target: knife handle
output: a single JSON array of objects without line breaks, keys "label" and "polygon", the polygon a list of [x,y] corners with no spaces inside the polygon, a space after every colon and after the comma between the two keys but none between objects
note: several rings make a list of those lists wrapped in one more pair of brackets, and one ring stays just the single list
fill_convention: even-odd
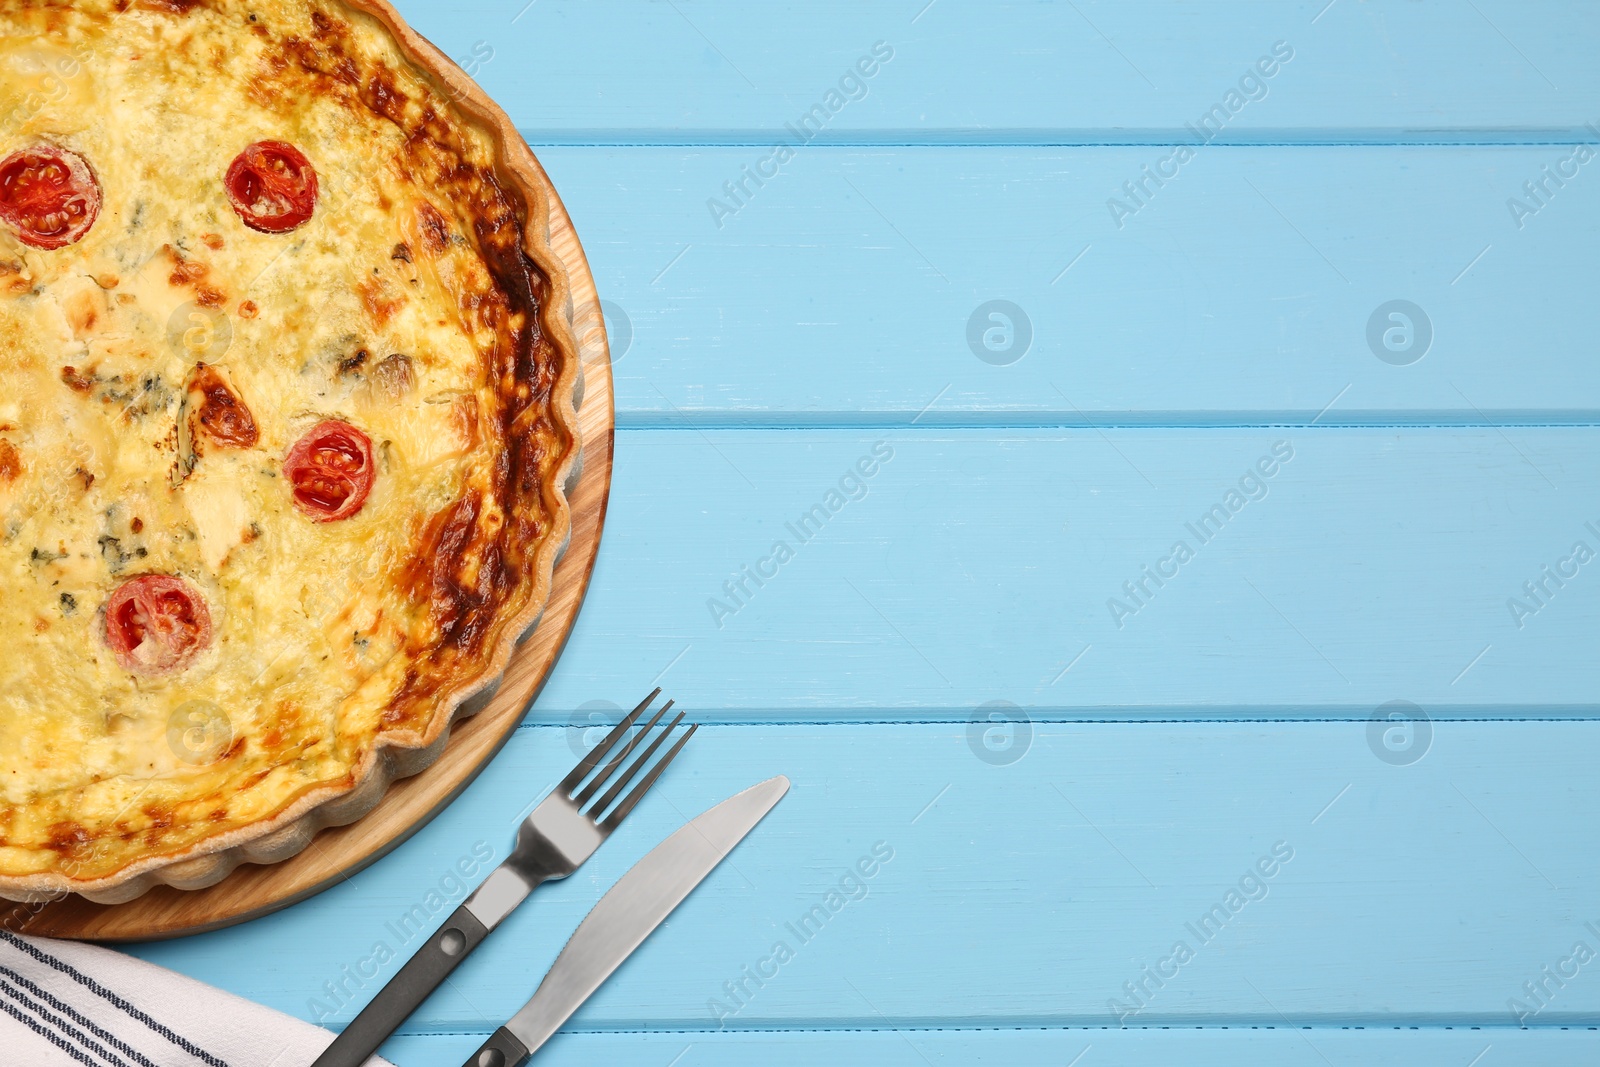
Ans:
[{"label": "knife handle", "polygon": [[314,1063],[312,1067],[361,1067],[438,986],[451,974],[465,957],[487,937],[488,929],[462,904],[362,1010]]},{"label": "knife handle", "polygon": [[521,1067],[530,1055],[529,1050],[507,1027],[501,1027],[466,1061],[463,1067]]}]

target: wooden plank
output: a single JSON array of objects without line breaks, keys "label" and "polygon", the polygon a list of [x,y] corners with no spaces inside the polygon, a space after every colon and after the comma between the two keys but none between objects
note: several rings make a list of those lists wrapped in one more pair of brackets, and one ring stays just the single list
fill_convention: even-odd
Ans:
[{"label": "wooden plank", "polygon": [[[630,338],[616,369],[621,433],[614,531],[571,645],[528,724],[463,799],[389,858],[305,905],[241,928],[136,951],[295,1014],[338,1025],[395,969],[369,960],[411,909],[460,899],[478,842],[502,856],[516,818],[581,748],[585,725],[659,681],[712,726],[613,842],[574,879],[545,889],[386,1050],[402,1065],[458,1061],[527,995],[569,931],[622,869],[685,817],[769,772],[795,776],[792,797],[592,1002],[544,1056],[588,1063],[1198,1063],[1591,1063],[1600,992],[1585,966],[1518,1030],[1511,1002],[1582,940],[1600,950],[1591,834],[1600,722],[1589,678],[1600,593],[1579,575],[1516,626],[1505,603],[1599,524],[1594,436],[1600,383],[1584,318],[1597,219],[1585,169],[1517,227],[1506,200],[1596,134],[1593,5],[1477,0],[1472,5],[859,2],[833,0],[787,9],[698,0],[638,6],[470,1],[407,6],[416,25],[470,65],[542,151]],[[1119,630],[1105,607],[1281,437],[1296,457]],[[706,206],[879,39],[896,48],[891,62],[720,229]],[[1296,57],[1119,229],[1107,204],[1280,39]],[[705,604],[882,439],[896,456],[719,629]],[[716,1031],[715,1000],[880,840],[896,855]],[[1124,1022],[1110,1006],[1280,840],[1295,855]],[[1391,366],[1368,347],[1368,318],[1395,298],[1424,307],[1436,336],[1421,362]],[[1019,363],[985,363],[966,340],[973,311],[998,298],[1024,308],[1034,339]],[[995,699],[1026,705],[1027,730],[968,725]],[[1396,698],[1424,705],[1426,730],[1365,721]]]},{"label": "wooden plank", "polygon": [[[623,17],[609,4],[513,0],[402,4],[406,17],[477,77],[535,142],[612,140],[625,143],[696,142],[734,139],[767,143],[816,104],[833,105],[821,134],[826,140],[1048,142],[1129,139],[1169,143],[1233,90],[1240,105],[1221,131],[1227,140],[1278,143],[1304,138],[1437,140],[1576,135],[1593,111],[1600,80],[1586,45],[1600,28],[1593,5],[1557,0],[1482,0],[1470,5],[1357,4],[1310,0],[1288,3],[1079,0],[1075,3],[832,0],[788,7],[705,0],[631,6]],[[861,85],[839,82],[880,40],[894,57]],[[1294,57],[1268,80],[1238,83],[1279,41]]]},{"label": "wooden plank", "polygon": [[[571,880],[546,886],[413,1017],[409,1033],[481,1032],[519,1007],[585,911],[627,866],[684,819],[752,781],[782,771],[795,787],[773,814],[584,1007],[582,1028],[631,1031],[990,1027],[1115,1026],[1146,966],[1168,972],[1121,1021],[1130,1026],[1516,1026],[1511,1004],[1548,966],[1569,972],[1528,1026],[1600,1025],[1600,983],[1569,959],[1577,942],[1600,950],[1600,858],[1584,842],[1599,798],[1600,722],[1438,723],[1425,756],[1406,766],[1378,758],[1363,722],[1253,724],[1035,724],[1015,763],[980,758],[965,725],[708,727],[626,826]],[[302,1017],[344,1022],[396,966],[375,960],[377,942],[403,949],[398,923],[411,907],[445,910],[464,890],[456,865],[479,849],[502,856],[519,815],[575,758],[565,730],[525,729],[455,805],[384,861],[303,906],[222,932],[137,948],[136,953]],[[745,968],[767,972],[761,987],[744,978]],[[341,1006],[324,984],[346,982]],[[1193,958],[1169,962],[1180,940]]]},{"label": "wooden plank", "polygon": [[[1182,1064],[1195,1067],[1408,1067],[1421,1063],[1465,1066],[1487,1049],[1475,1067],[1534,1062],[1549,1067],[1590,1067],[1596,1054],[1595,1034],[1589,1031],[1453,1030],[1398,1028],[1377,1030],[1208,1029],[1200,1030],[887,1030],[848,1033],[795,1031],[755,1034],[656,1033],[646,1034],[559,1034],[539,1055],[547,1067],[590,1067],[597,1063],[645,1067],[746,1067],[753,1063],[782,1067],[810,1067],[821,1062],[847,1067],[925,1067],[935,1065],[1003,1064],[1018,1067],[1147,1067],[1151,1064]],[[401,1067],[432,1067],[463,1062],[487,1034],[404,1036],[385,1045],[384,1055]]]},{"label": "wooden plank", "polygon": [[[1011,700],[1039,718],[1365,718],[1388,700],[1412,700],[1436,718],[1596,715],[1590,660],[1600,616],[1600,574],[1570,558],[1576,541],[1600,552],[1600,457],[1589,429],[1492,430],[730,431],[621,432],[611,515],[626,536],[603,548],[588,602],[534,717],[559,723],[597,696],[623,702],[656,684],[721,722],[964,719],[988,700]],[[1236,503],[1241,479],[1267,496],[1245,504],[1218,533],[1212,507]],[[1578,570],[1558,588],[1543,568]],[[1157,588],[1144,567],[1178,571]],[[823,526],[812,506],[843,505]],[[758,587],[743,568],[777,570]],[[1195,558],[1180,565],[1172,547],[1182,540]],[[1273,478],[1246,478],[1264,456]],[[1523,583],[1538,581],[1547,591],[1536,605]],[[1295,451],[1287,464],[1273,459],[1276,442]],[[1142,582],[1141,605],[1123,586]],[[860,499],[828,498],[843,485]],[[872,478],[850,476],[864,458]]]},{"label": "wooden plank", "polygon": [[[583,235],[616,333],[619,426],[904,424],[1059,425],[1593,423],[1600,420],[1600,361],[1575,357],[1593,349],[1584,291],[1600,223],[1600,165],[1566,162],[1574,148],[1548,145],[1511,148],[1223,148],[1202,150],[1159,189],[1141,174],[1171,154],[1167,149],[810,148],[759,189],[749,181],[737,214],[714,217],[707,205],[755,159],[749,149],[555,148],[541,152]],[[1538,213],[1514,218],[1507,202],[1535,179],[1548,183]],[[1379,310],[1399,299],[1419,306],[1429,339]],[[1108,202],[1134,205],[1121,186],[1146,180],[1143,206],[1114,220]],[[1544,174],[1559,165],[1577,173],[1559,189]],[[981,309],[999,299],[1018,306],[1009,319]]]}]

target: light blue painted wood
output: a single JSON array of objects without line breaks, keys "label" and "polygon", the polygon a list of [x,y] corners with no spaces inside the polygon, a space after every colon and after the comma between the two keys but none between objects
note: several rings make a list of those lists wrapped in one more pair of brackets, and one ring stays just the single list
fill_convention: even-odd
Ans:
[{"label": "light blue painted wood", "polygon": [[[634,858],[694,811],[771,772],[794,776],[792,796],[584,1010],[544,1056],[550,1063],[1131,1064],[1590,1064],[1600,1048],[1600,984],[1589,962],[1517,1030],[1511,1001],[1584,942],[1600,951],[1592,827],[1600,740],[1592,651],[1600,604],[1591,564],[1558,589],[1545,576],[1581,538],[1600,551],[1599,376],[1589,315],[1598,209],[1587,165],[1518,225],[1506,200],[1600,133],[1593,4],[1475,0],[1470,4],[884,2],[796,4],[406,2],[405,15],[473,70],[536,144],[577,222],[618,336],[618,471],[600,564],[571,644],[523,730],[461,800],[389,858],[310,902],[246,926],[137,953],[298,1015],[338,1025],[394,968],[366,963],[411,907],[451,904],[467,890],[457,866],[480,840],[502,855],[518,815],[582,750],[583,729],[658,680],[709,728],[618,837],[571,881],[546,888],[385,1050],[402,1066],[457,1062],[526,996],[581,915]],[[1205,148],[1118,227],[1107,204],[1280,39],[1296,54]],[[1119,630],[1106,606],[1282,438],[1296,457]],[[895,57],[720,228],[707,205],[880,39]],[[718,1031],[711,1003],[879,840],[896,855]],[[895,456],[718,629],[706,604],[882,440]],[[1158,989],[1143,975],[1280,840],[1295,855]],[[1435,331],[1422,361],[1395,367],[1369,349],[1368,317],[1393,298],[1419,303]],[[981,361],[965,336],[974,308],[997,298],[1023,307],[1034,339],[1014,365]],[[1366,722],[1388,700],[1416,701],[1433,720],[1408,734]],[[1028,732],[970,727],[992,700],[1024,705]],[[1147,1003],[1118,1030],[1111,1000],[1143,979]],[[1546,586],[1520,630],[1505,603],[1531,580]]]},{"label": "light blue painted wood", "polygon": [[[657,793],[572,880],[542,888],[415,1016],[407,1032],[479,1031],[518,1007],[587,909],[627,866],[681,821],[745,784],[781,770],[794,780],[792,793],[584,1008],[575,1029],[671,1031],[716,1029],[718,1000],[727,1029],[1116,1025],[1109,1003],[1184,940],[1195,955],[1152,991],[1128,1025],[1515,1026],[1508,1002],[1583,942],[1600,951],[1599,857],[1585,843],[1597,803],[1600,723],[1437,723],[1423,758],[1403,767],[1378,758],[1363,723],[1033,725],[1030,739],[1009,766],[980,760],[964,726],[707,727]],[[389,927],[483,837],[501,853],[520,812],[572,762],[575,730],[526,729],[456,803],[397,853],[303,906],[235,929],[138,952],[306,1018],[313,993],[397,938]],[[1540,1027],[1600,1025],[1600,958],[1581,968],[1527,1024]],[[799,935],[789,928],[841,886],[856,897]],[[1198,933],[1190,929],[1245,882],[1235,915]],[[876,846],[893,857],[851,884],[844,876]],[[726,988],[749,967],[769,971],[737,1004]],[[357,1004],[370,996],[392,965],[349,987]],[[782,966],[766,964],[780,939],[794,952]]]},{"label": "light blue painted wood", "polygon": [[[1557,588],[1542,568],[1561,566],[1578,540],[1600,553],[1600,460],[1590,430],[1486,430],[759,431],[621,432],[608,532],[587,604],[535,718],[559,720],[596,695],[662,682],[699,714],[729,720],[964,718],[987,700],[1008,699],[1049,717],[1358,717],[1390,699],[1411,699],[1439,717],[1593,715],[1597,707],[1591,653],[1600,618],[1600,561]],[[847,504],[804,544],[791,529],[876,446],[894,453],[865,483],[865,497]],[[1264,490],[1203,545],[1192,530],[1264,456],[1275,473]],[[1514,617],[1507,603],[1537,579],[1551,592],[1536,613]],[[742,607],[723,587],[757,566],[778,572],[761,587],[746,579]],[[1272,447],[1283,440],[1295,458],[1273,467]],[[1178,567],[1171,549],[1182,539],[1195,557]],[[1178,570],[1158,589],[1145,568]],[[1126,594],[1124,582],[1143,582],[1143,607]],[[777,540],[795,556],[777,567]]]},{"label": "light blue painted wood", "polygon": [[1084,141],[1173,139],[1217,102],[1280,40],[1295,56],[1224,128],[1228,139],[1276,142],[1296,138],[1449,140],[1573,134],[1594,116],[1600,81],[1587,46],[1600,28],[1594,6],[1576,2],[1476,0],[1474,4],[1370,4],[1355,0],[1239,3],[977,2],[970,0],[845,0],[783,5],[693,0],[629,5],[563,0],[471,0],[447,5],[413,2],[400,5],[416,26],[469,68],[535,142],[604,139],[629,143],[741,140],[765,143],[814,105],[880,39],[894,49],[894,59],[867,83],[868,94],[830,116],[824,137],[846,140]]},{"label": "light blue painted wood", "polygon": [[[1511,148],[1212,148],[1201,151],[1117,227],[1107,201],[1135,204],[1120,189],[1171,154],[1169,149],[807,149],[718,226],[706,204],[754,158],[748,149],[551,148],[540,152],[577,221],[603,297],[621,310],[617,391],[621,426],[661,425],[687,417],[699,425],[846,425],[859,422],[935,424],[1478,423],[1597,421],[1600,375],[1584,292],[1600,227],[1600,162],[1565,164],[1577,174],[1559,190],[1544,174],[1574,153],[1570,145]],[[1397,357],[1420,360],[1400,367],[1375,356],[1367,326],[1380,306],[1400,298],[1421,306],[1432,340]],[[1032,339],[997,366],[976,356],[967,331],[980,306],[999,298],[1020,306]],[[1507,201],[1536,179],[1550,191],[1538,213],[1514,218]],[[996,345],[1024,344],[997,319]]]},{"label": "light blue painted wood", "polygon": [[[1085,1067],[1148,1067],[1152,1064],[1181,1064],[1192,1067],[1411,1067],[1421,1064],[1465,1065],[1487,1050],[1475,1067],[1536,1063],[1546,1067],[1590,1067],[1596,1055],[1596,1034],[1587,1031],[1297,1030],[1281,1029],[1209,1030],[897,1031],[713,1035],[696,1034],[560,1035],[540,1053],[540,1067],[591,1067],[595,1064],[688,1067],[813,1067],[818,1063],[883,1067],[990,1064],[1006,1067],[1061,1067],[1075,1062]],[[401,1067],[431,1067],[459,1063],[475,1050],[485,1035],[411,1036],[392,1041],[383,1052]]]}]

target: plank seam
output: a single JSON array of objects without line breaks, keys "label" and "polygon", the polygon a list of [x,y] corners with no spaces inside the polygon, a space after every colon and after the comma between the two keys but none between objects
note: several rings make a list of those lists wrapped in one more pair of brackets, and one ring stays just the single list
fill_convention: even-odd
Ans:
[{"label": "plank seam", "polygon": [[1151,421],[1073,418],[1046,412],[1018,417],[998,414],[993,420],[965,417],[942,421],[937,415],[916,419],[909,413],[889,418],[865,417],[855,422],[849,413],[822,413],[810,422],[794,413],[745,413],[697,412],[666,416],[649,410],[633,414],[618,414],[616,428],[619,432],[660,431],[842,431],[891,430],[927,433],[931,431],[1080,430],[1295,430],[1299,431],[1390,430],[1591,430],[1600,428],[1600,419],[1588,414],[1569,420],[1488,419],[1450,420],[1434,416],[1407,421],[1391,418],[1380,421],[1297,421],[1293,420],[1237,421],[1156,413]]},{"label": "plank seam", "polygon": [[[806,144],[812,149],[865,150],[888,149],[976,149],[981,150],[1171,148],[1195,145],[1192,135],[1157,130],[1146,136],[1129,136],[1112,139],[1057,137],[1003,139],[953,136],[947,139],[895,136],[878,139],[814,139]],[[1594,139],[1571,131],[1542,131],[1526,137],[1511,135],[1500,139],[1486,138],[1476,130],[1473,137],[1457,139],[1443,133],[1433,138],[1414,136],[1408,139],[1360,139],[1354,135],[1309,137],[1304,139],[1212,139],[1205,147],[1236,150],[1296,148],[1365,149],[1418,148],[1560,148],[1594,144]],[[742,133],[725,139],[705,137],[691,140],[675,140],[630,136],[565,136],[522,130],[523,137],[534,149],[707,149],[760,150],[770,148],[784,137],[778,130],[765,137]]]},{"label": "plank seam", "polygon": [[[1371,721],[1372,712],[1357,716],[1343,717],[1200,718],[1083,718],[1058,716],[1028,717],[1028,722],[1035,725],[1157,725],[1268,724],[1359,724]],[[944,719],[843,719],[771,720],[726,719],[699,717],[692,720],[702,726],[763,728],[770,727],[857,726],[955,726],[991,722],[986,717],[952,717]],[[1430,716],[1429,721],[1435,723],[1600,723],[1600,715],[1585,714],[1562,717],[1508,717]],[[518,730],[551,729],[585,729],[616,724],[605,720],[581,724],[525,721],[519,725]],[[1026,712],[1026,707],[1015,710]]]},{"label": "plank seam", "polygon": [[[1014,1025],[1000,1024],[942,1026],[730,1027],[721,1029],[693,1027],[559,1030],[559,1034],[606,1036],[692,1035],[733,1038],[751,1034],[912,1033],[1054,1032],[1204,1030],[1369,1031],[1473,1031],[1494,1032],[1527,1031],[1543,1032],[1600,1030],[1600,1024],[1539,1025],[1528,1027],[1493,1024],[1408,1024],[1374,1025],[1318,1023],[1306,1024],[1241,1023],[1171,1024],[1150,1024],[1120,1027],[1106,1024]],[[395,1032],[396,1037],[482,1037],[494,1032],[490,1029],[472,1030],[440,1030],[403,1028]]]},{"label": "plank seam", "polygon": [[[1363,723],[1371,719],[1371,711],[1352,715],[1294,716],[1214,718],[1082,718],[1052,715],[1029,719],[1030,723],[1050,725],[1089,725],[1093,723],[1116,726],[1174,726],[1219,723]],[[988,720],[984,718],[963,718],[953,712],[949,718],[773,718],[753,721],[748,718],[695,718],[701,726],[948,726]],[[1595,723],[1600,717],[1593,712],[1576,715],[1428,715],[1431,723]],[[597,720],[578,723],[542,723],[524,720],[517,729],[591,729],[597,726],[616,725],[620,720]],[[1019,712],[1027,712],[1026,707],[1019,707]]]}]

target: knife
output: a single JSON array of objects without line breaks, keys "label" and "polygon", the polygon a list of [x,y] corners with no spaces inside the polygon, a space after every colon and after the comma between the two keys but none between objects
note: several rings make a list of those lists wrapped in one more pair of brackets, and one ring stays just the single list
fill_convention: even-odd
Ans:
[{"label": "knife", "polygon": [[[683,721],[682,711],[661,732],[655,729],[673,703],[670,699],[641,729],[634,726],[662,691],[658,687],[581,760],[557,787],[537,805],[518,828],[515,849],[443,923],[320,1055],[311,1067],[357,1067],[367,1063],[374,1052],[540,883],[572,875],[619,826],[680,752],[698,727],[692,725],[635,784],[634,780]],[[630,755],[652,735],[641,756],[619,771]]]},{"label": "knife", "polygon": [[531,1000],[469,1057],[463,1067],[520,1067],[773,808],[789,789],[789,779],[779,776],[756,785],[714,806],[672,834],[628,871],[592,909],[569,940]]}]

